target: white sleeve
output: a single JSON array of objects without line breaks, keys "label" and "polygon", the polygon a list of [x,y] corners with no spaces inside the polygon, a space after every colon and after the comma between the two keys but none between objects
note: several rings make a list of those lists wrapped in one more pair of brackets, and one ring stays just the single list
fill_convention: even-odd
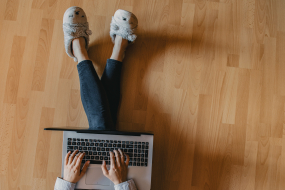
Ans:
[{"label": "white sleeve", "polygon": [[129,180],[114,186],[115,188],[115,190],[137,190],[136,186],[133,180],[134,179],[131,179]]},{"label": "white sleeve", "polygon": [[58,177],[55,184],[54,189],[55,190],[74,190],[76,185],[77,184],[66,181],[61,178]]}]

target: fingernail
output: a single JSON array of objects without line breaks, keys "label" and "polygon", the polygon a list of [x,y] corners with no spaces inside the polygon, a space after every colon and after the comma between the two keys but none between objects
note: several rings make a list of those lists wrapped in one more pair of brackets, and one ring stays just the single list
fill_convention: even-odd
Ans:
[{"label": "fingernail", "polygon": [[70,153],[72,151],[67,152]]}]

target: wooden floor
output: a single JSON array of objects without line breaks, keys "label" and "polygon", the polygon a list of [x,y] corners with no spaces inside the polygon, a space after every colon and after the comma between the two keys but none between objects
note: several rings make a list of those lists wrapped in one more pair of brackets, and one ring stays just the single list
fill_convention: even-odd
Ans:
[{"label": "wooden floor", "polygon": [[152,190],[217,190],[264,190],[285,189],[285,119],[284,114],[285,92],[285,0],[83,0],[0,0],[0,9],[0,98],[0,190],[49,190],[53,188],[57,176],[61,175],[61,154],[62,132],[53,132],[43,131],[43,127],[57,127],[68,126],[88,128],[88,123],[80,98],[79,80],[76,65],[65,53],[63,40],[62,21],[63,14],[68,7],[76,5],[84,9],[88,17],[92,33],[89,53],[97,71],[101,76],[107,58],[111,56],[112,44],[109,34],[110,21],[113,14],[119,8],[131,11],[137,15],[139,21],[138,40],[127,51],[122,73],[122,98],[119,114],[118,130],[153,131],[155,135],[152,186]]}]

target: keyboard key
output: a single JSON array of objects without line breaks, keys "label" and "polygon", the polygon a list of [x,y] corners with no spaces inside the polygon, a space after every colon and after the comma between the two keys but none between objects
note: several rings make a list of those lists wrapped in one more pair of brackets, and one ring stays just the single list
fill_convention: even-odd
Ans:
[{"label": "keyboard key", "polygon": [[146,142],[146,145],[149,145],[149,142]]},{"label": "keyboard key", "polygon": [[134,145],[134,148],[137,149],[137,145]]},{"label": "keyboard key", "polygon": [[88,155],[88,151],[82,151],[85,152],[85,155]]},{"label": "keyboard key", "polygon": [[95,159],[98,160],[99,160],[99,156],[95,156]]},{"label": "keyboard key", "polygon": [[90,146],[94,146],[94,143],[91,143]]},{"label": "keyboard key", "polygon": [[137,157],[140,157],[140,154],[137,154]]},{"label": "keyboard key", "polygon": [[68,141],[71,141],[73,139],[69,138],[68,137]]},{"label": "keyboard key", "polygon": [[133,141],[131,141],[130,144],[133,144]]},{"label": "keyboard key", "polygon": [[141,145],[138,145],[139,150],[141,147]]},{"label": "keyboard key", "polygon": [[85,142],[81,142],[81,146],[85,146]]},{"label": "keyboard key", "polygon": [[110,149],[108,148],[106,148],[106,151],[110,151]]},{"label": "keyboard key", "polygon": [[140,163],[137,163],[137,166],[140,166]]},{"label": "keyboard key", "polygon": [[107,143],[104,143],[104,147],[107,147]]},{"label": "keyboard key", "polygon": [[134,152],[137,153],[137,149],[134,149]]},{"label": "keyboard key", "polygon": [[101,151],[101,147],[100,149],[98,146],[97,151]]},{"label": "keyboard key", "polygon": [[88,147],[88,150],[91,150],[91,147]]},{"label": "keyboard key", "polygon": [[103,152],[102,155],[105,156],[106,156],[106,152]]},{"label": "keyboard key", "polygon": [[89,139],[89,142],[93,142],[93,139]]},{"label": "keyboard key", "polygon": [[88,142],[88,139],[85,139],[85,142]]},{"label": "keyboard key", "polygon": [[137,154],[134,154],[134,157],[137,157]]},{"label": "keyboard key", "polygon": [[93,155],[97,155],[97,152],[93,152]]},{"label": "keyboard key", "polygon": [[121,143],[121,141],[118,141],[118,143]]},{"label": "keyboard key", "polygon": [[95,143],[96,148],[99,144],[100,143]]},{"label": "keyboard key", "polygon": [[132,166],[132,162],[129,162],[129,166]]},{"label": "keyboard key", "polygon": [[101,148],[101,151],[105,151],[105,148]]},{"label": "keyboard key", "polygon": [[136,162],[135,163],[134,161],[133,166],[136,166]]},{"label": "keyboard key", "polygon": [[103,160],[103,156],[100,156],[100,160]]},{"label": "keyboard key", "polygon": [[141,149],[138,149],[138,153],[141,153]]},{"label": "keyboard key", "polygon": [[126,141],[126,144],[129,144],[129,141]]},{"label": "keyboard key", "polygon": [[92,160],[90,160],[90,164],[100,164],[101,166],[102,162],[103,161]]},{"label": "keyboard key", "polygon": [[90,156],[86,156],[86,159],[90,159]]},{"label": "keyboard key", "polygon": [[100,141],[103,142],[105,142],[105,140]]},{"label": "keyboard key", "polygon": [[82,144],[79,142],[75,143],[79,146]]},{"label": "keyboard key", "polygon": [[84,141],[84,139],[80,139],[80,141]]},{"label": "keyboard key", "polygon": [[107,152],[107,156],[110,156],[110,154],[111,153]]},{"label": "keyboard key", "polygon": [[138,142],[138,144],[141,144],[141,142]]},{"label": "keyboard key", "polygon": [[88,142],[86,142],[86,146],[89,146],[91,144]]},{"label": "keyboard key", "polygon": [[79,146],[79,150],[82,150],[82,148],[83,147]]},{"label": "keyboard key", "polygon": [[107,143],[109,143],[109,140],[106,140]]},{"label": "keyboard key", "polygon": [[112,147],[112,144],[108,144],[108,147]]},{"label": "keyboard key", "polygon": [[113,147],[116,147],[116,144],[113,144]]},{"label": "keyboard key", "polygon": [[87,147],[83,147],[83,150],[87,150]]},{"label": "keyboard key", "polygon": [[76,141],[76,138],[71,139],[74,141]]},{"label": "keyboard key", "polygon": [[95,151],[96,151],[96,147],[93,147],[92,150]]},{"label": "keyboard key", "polygon": [[101,155],[102,153],[103,152],[98,152],[98,155]]},{"label": "keyboard key", "polygon": [[78,146],[74,146],[74,150],[78,150]]},{"label": "keyboard key", "polygon": [[133,149],[128,149],[128,152],[133,152]]},{"label": "keyboard key", "polygon": [[85,162],[85,160],[81,160],[83,161],[80,163],[84,164]]},{"label": "keyboard key", "polygon": [[92,151],[89,151],[88,154],[91,155],[92,155]]},{"label": "keyboard key", "polygon": [[104,160],[108,160],[108,157],[104,157]]},{"label": "keyboard key", "polygon": [[103,143],[100,143],[99,146],[102,147],[103,147]]},{"label": "keyboard key", "polygon": [[144,154],[141,154],[141,157],[144,157]]},{"label": "keyboard key", "polygon": [[141,158],[141,162],[144,162],[144,158]]},{"label": "keyboard key", "polygon": [[71,142],[68,142],[68,145],[71,145]]},{"label": "keyboard key", "polygon": [[125,148],[127,146],[124,144],[122,144],[122,148]]},{"label": "keyboard key", "polygon": [[147,163],[144,163],[144,166],[147,167]]},{"label": "keyboard key", "polygon": [[67,146],[67,149],[73,150],[73,146]]},{"label": "keyboard key", "polygon": [[115,148],[110,148],[110,152],[111,150],[113,153],[114,149]]},{"label": "keyboard key", "polygon": [[133,145],[127,145],[126,148],[133,148]]},{"label": "keyboard key", "polygon": [[117,140],[114,140],[114,143],[117,143]]},{"label": "keyboard key", "polygon": [[145,142],[142,142],[142,145],[145,145]]},{"label": "keyboard key", "polygon": [[117,147],[120,148],[121,148],[121,144],[117,144]]},{"label": "keyboard key", "polygon": [[95,157],[93,156],[91,156],[91,160],[94,160]]},{"label": "keyboard key", "polygon": [[78,139],[77,137],[77,141],[80,141],[79,137]]},{"label": "keyboard key", "polygon": [[142,145],[142,149],[146,148],[145,147],[145,145]]},{"label": "keyboard key", "polygon": [[137,144],[136,140],[134,143],[135,144]]},{"label": "keyboard key", "polygon": [[129,150],[125,149],[122,151],[126,152]]},{"label": "keyboard key", "polygon": [[72,145],[76,145],[76,142],[72,142]]},{"label": "keyboard key", "polygon": [[149,149],[149,146],[145,146],[145,149]]},{"label": "keyboard key", "polygon": [[137,158],[134,158],[133,161],[136,162],[137,160]]},{"label": "keyboard key", "polygon": [[140,158],[137,158],[137,162],[140,162]]},{"label": "keyboard key", "polygon": [[122,144],[125,144],[125,141],[122,141]]},{"label": "keyboard key", "polygon": [[110,143],[113,143],[113,140],[110,140]]}]

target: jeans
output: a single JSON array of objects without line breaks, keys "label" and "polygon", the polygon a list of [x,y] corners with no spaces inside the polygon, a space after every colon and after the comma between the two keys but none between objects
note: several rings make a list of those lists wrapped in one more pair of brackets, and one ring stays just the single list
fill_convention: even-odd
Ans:
[{"label": "jeans", "polygon": [[122,62],[112,59],[108,59],[104,72],[100,80],[93,66],[92,61],[88,60],[85,60],[79,63],[78,63],[77,67],[79,75],[80,83],[80,90],[82,103],[88,119],[89,125],[89,130],[115,130],[115,127],[117,118],[117,114],[120,98],[120,80],[121,76]]}]

